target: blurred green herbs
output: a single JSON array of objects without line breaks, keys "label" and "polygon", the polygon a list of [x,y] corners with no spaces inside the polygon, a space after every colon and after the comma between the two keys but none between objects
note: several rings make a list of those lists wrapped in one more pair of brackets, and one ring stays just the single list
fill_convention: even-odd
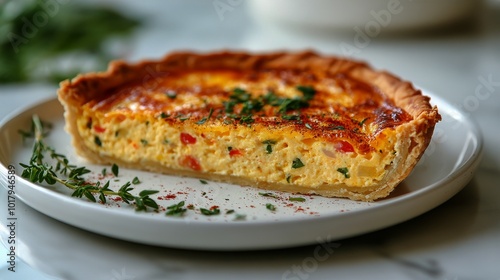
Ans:
[{"label": "blurred green herbs", "polygon": [[127,47],[124,39],[139,25],[139,21],[124,15],[116,11],[98,4],[90,5],[83,5],[70,0],[12,0],[0,4],[0,83],[13,83],[37,81],[59,82],[64,79],[72,77],[81,72],[103,70],[109,61],[114,58]]}]

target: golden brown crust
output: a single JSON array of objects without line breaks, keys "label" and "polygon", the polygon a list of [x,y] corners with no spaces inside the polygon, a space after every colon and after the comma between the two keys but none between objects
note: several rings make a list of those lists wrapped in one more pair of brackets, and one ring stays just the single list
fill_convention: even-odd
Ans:
[{"label": "golden brown crust", "polygon": [[[441,119],[437,109],[429,104],[429,98],[423,95],[410,84],[386,72],[374,71],[366,63],[335,57],[325,57],[311,51],[293,53],[281,52],[262,54],[253,54],[241,52],[226,52],[199,54],[188,52],[179,52],[170,54],[158,61],[145,61],[134,64],[128,64],[122,61],[112,62],[106,72],[80,75],[73,79],[62,82],[58,92],[59,98],[66,110],[67,129],[73,137],[73,143],[78,153],[96,162],[118,162],[114,159],[99,156],[85,146],[76,128],[76,119],[85,103],[100,98],[102,94],[132,82],[153,83],[165,73],[174,70],[234,69],[244,71],[283,69],[307,71],[317,73],[340,74],[348,76],[375,87],[383,95],[387,97],[413,117],[412,121],[397,127],[398,137],[398,155],[393,169],[388,172],[380,184],[369,187],[350,187],[340,185],[334,188],[328,185],[320,186],[309,192],[332,197],[347,197],[352,199],[368,201],[387,196],[412,170],[429,144],[435,124]],[[279,184],[271,184],[260,182],[258,187],[289,191],[298,191],[293,185]],[[209,179],[228,180],[223,176],[184,171],[183,175],[203,177]],[[149,170],[167,173],[173,173],[169,169],[152,162],[144,164]],[[252,183],[240,178],[231,178],[230,181],[237,183]],[[123,166],[135,168],[139,166],[122,161]]]},{"label": "golden brown crust", "polygon": [[111,63],[107,71],[102,73],[92,73],[78,76],[71,80],[66,80],[61,83],[59,91],[61,99],[73,105],[81,105],[95,98],[99,94],[105,91],[119,86],[126,82],[137,80],[148,81],[170,70],[180,70],[225,68],[249,71],[261,69],[292,69],[318,72],[341,73],[352,76],[369,84],[375,85],[385,94],[395,101],[396,105],[404,109],[414,117],[418,117],[423,112],[428,113],[429,120],[440,121],[436,110],[430,106],[428,97],[422,95],[420,91],[413,88],[411,83],[402,81],[398,78],[386,72],[376,72],[365,63],[334,57],[325,57],[311,51],[295,53],[282,52],[258,55],[240,52],[222,52],[207,54],[198,54],[190,52],[180,52],[169,54],[159,61],[145,61],[135,64],[128,64],[122,61],[115,61]]},{"label": "golden brown crust", "polygon": [[62,81],[59,91],[61,99],[73,105],[81,105],[95,98],[98,94],[116,87],[126,82],[137,81],[152,81],[163,73],[173,70],[198,70],[220,68],[234,69],[248,71],[263,69],[294,69],[298,70],[337,73],[349,73],[357,67],[365,68],[366,64],[338,58],[324,58],[313,52],[307,50],[306,52],[294,53],[281,52],[259,55],[240,52],[222,52],[207,54],[200,54],[189,52],[179,52],[170,54],[158,61],[143,61],[136,64],[128,64],[123,61],[117,61],[111,62],[107,71],[102,73],[91,73],[78,76],[71,80]]}]

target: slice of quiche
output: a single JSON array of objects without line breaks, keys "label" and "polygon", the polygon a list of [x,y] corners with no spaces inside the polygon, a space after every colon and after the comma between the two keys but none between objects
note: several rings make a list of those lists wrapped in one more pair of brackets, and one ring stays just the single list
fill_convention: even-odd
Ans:
[{"label": "slice of quiche", "polygon": [[226,52],[203,54],[180,52],[168,55],[161,60],[130,64],[120,61],[112,62],[106,72],[85,74],[61,83],[58,96],[65,109],[66,128],[72,137],[72,142],[78,154],[92,162],[104,164],[116,163],[120,166],[182,176],[189,176],[279,191],[370,201],[387,196],[412,170],[430,142],[435,124],[441,119],[436,108],[431,106],[428,98],[410,84],[386,72],[375,71],[365,63],[334,57],[323,56],[313,52],[252,54],[240,52]]}]

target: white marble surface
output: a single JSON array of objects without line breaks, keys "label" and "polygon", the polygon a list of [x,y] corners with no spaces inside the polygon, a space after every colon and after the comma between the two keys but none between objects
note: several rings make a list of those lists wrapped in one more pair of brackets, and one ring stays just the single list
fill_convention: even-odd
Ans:
[{"label": "white marble surface", "polygon": [[[17,237],[20,242],[18,270],[15,274],[7,271],[5,247],[0,246],[0,279],[267,279],[500,279],[500,152],[498,122],[500,116],[500,6],[498,1],[490,1],[476,24],[468,23],[445,31],[419,34],[382,35],[372,37],[366,45],[356,49],[355,57],[367,60],[377,68],[388,69],[460,106],[481,125],[485,138],[485,154],[480,168],[471,182],[457,195],[442,205],[415,219],[380,231],[348,239],[333,241],[327,248],[316,245],[280,250],[230,253],[193,251],[151,247],[107,238],[60,223],[18,202],[19,224]],[[328,54],[345,54],[345,43],[355,45],[353,34],[340,34],[307,30],[291,31],[265,24],[255,24],[247,13],[246,5],[240,1],[218,1],[230,5],[230,9],[219,16],[214,6],[215,1],[121,2],[108,0],[109,5],[118,5],[126,11],[147,16],[149,21],[131,45],[128,59],[157,58],[171,50],[180,49],[211,50],[226,48],[261,50],[312,48]],[[16,109],[55,95],[55,86],[35,84],[0,86],[0,119]],[[6,193],[5,188],[0,188],[0,207],[4,208]],[[6,231],[4,213],[0,227],[3,239]],[[326,253],[318,258],[317,250]],[[490,87],[485,81],[490,80]]]}]

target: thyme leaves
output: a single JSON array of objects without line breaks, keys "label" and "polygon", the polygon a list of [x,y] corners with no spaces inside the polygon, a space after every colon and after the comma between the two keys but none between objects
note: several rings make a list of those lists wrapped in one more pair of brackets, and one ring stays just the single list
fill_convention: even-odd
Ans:
[{"label": "thyme leaves", "polygon": [[[42,122],[38,116],[34,115],[32,119],[32,132],[24,132],[20,134],[25,138],[33,138],[34,142],[33,151],[28,164],[20,163],[23,168],[21,176],[30,181],[36,183],[45,183],[52,185],[58,183],[72,190],[73,190],[72,197],[85,198],[92,202],[96,202],[107,203],[107,196],[116,196],[121,198],[125,203],[129,204],[134,203],[136,211],[146,211],[150,208],[157,210],[159,205],[149,196],[158,192],[157,190],[143,190],[137,195],[130,193],[133,189],[131,181],[123,184],[118,191],[113,191],[110,187],[110,181],[108,181],[101,186],[102,182],[89,183],[83,176],[91,172],[88,168],[71,164],[66,156],[58,153],[44,141],[44,137],[48,135],[49,127]],[[115,163],[112,167],[112,173],[118,177],[119,168]]]}]

